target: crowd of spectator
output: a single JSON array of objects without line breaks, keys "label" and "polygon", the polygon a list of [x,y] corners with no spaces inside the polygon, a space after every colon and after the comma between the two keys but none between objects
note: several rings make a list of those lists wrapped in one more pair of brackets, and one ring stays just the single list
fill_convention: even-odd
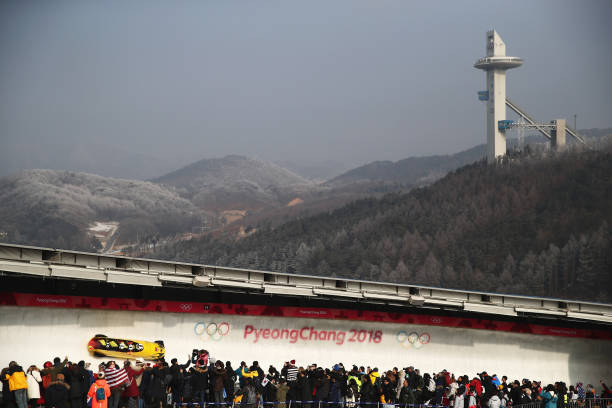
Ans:
[{"label": "crowd of spectator", "polygon": [[168,365],[164,360],[154,363],[146,363],[142,360],[125,360],[120,367],[116,361],[107,361],[94,368],[83,361],[72,363],[67,358],[44,362],[42,369],[32,365],[26,371],[14,361],[1,371],[3,408],[170,408],[181,406],[200,408],[213,404],[239,405],[245,408],[253,408],[269,404],[284,408],[356,408],[370,405],[382,408],[393,405],[405,407],[419,405],[440,406],[456,408],[504,408],[529,404],[543,408],[562,408],[572,404],[609,399],[612,405],[612,392],[602,380],[598,391],[592,384],[567,385],[563,382],[545,385],[538,381],[526,379],[509,381],[507,377],[481,372],[474,376],[456,375],[445,370],[438,373],[422,373],[414,367],[381,371],[377,368],[352,366],[346,369],[341,362],[329,368],[318,367],[316,363],[299,368],[294,360],[285,362],[280,371],[270,364],[266,372],[256,360],[249,366],[243,361],[235,369],[229,361],[225,362],[210,357],[206,350],[195,350],[182,365],[175,357]]}]

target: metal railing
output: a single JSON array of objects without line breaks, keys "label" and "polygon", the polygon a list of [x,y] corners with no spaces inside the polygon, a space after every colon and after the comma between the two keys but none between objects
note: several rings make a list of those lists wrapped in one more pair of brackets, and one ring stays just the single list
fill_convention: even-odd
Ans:
[{"label": "metal railing", "polygon": [[[234,407],[249,406],[261,408],[279,406],[282,408],[356,408],[362,407],[375,408],[447,408],[449,406],[433,404],[409,404],[389,403],[375,402],[343,401],[319,401],[315,400],[311,401],[291,400],[284,402],[265,402],[259,401],[254,403],[238,402],[203,402],[201,408],[219,406]],[[200,406],[200,402],[183,402],[172,404],[178,407],[191,407]]]},{"label": "metal railing", "polygon": [[[177,407],[193,407],[205,408],[209,406],[213,407],[218,406],[233,407],[247,406],[260,408],[280,406],[280,408],[357,408],[361,407],[374,408],[445,408],[452,407],[452,404],[448,405],[428,404],[409,404],[349,401],[313,401],[290,400],[285,402],[265,402],[259,401],[254,403],[238,402],[204,402],[201,407],[199,402],[185,402],[172,404]],[[600,398],[580,400],[557,404],[558,408],[612,408],[612,399]],[[513,405],[512,408],[544,408],[545,404],[543,401],[536,401],[532,403]],[[511,407],[510,403],[507,407]]]},{"label": "metal railing", "polygon": [[[590,399],[570,401],[566,403],[561,402],[557,404],[557,407],[562,408],[612,408],[612,398],[593,398],[595,399]],[[544,408],[546,402],[540,401],[536,401],[528,404],[521,404],[513,405],[512,408]]]}]

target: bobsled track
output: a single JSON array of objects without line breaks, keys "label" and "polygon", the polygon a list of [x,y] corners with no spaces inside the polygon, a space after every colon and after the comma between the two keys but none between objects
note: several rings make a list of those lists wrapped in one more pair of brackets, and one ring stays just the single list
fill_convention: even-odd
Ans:
[{"label": "bobsled track", "polygon": [[95,357],[87,351],[88,340],[99,333],[114,338],[164,342],[167,360],[174,357],[186,361],[193,348],[208,349],[212,357],[230,361],[237,366],[241,360],[279,367],[286,361],[295,359],[298,366],[313,363],[328,367],[336,363],[376,366],[381,370],[412,365],[427,373],[446,369],[459,375],[473,375],[483,370],[514,378],[539,379],[546,383],[555,381],[596,383],[601,379],[612,379],[612,306],[592,303],[449,290],[321,277],[282,274],[147,260],[0,244],[0,365],[16,359],[22,366],[39,365],[56,356],[93,362],[106,357]]}]

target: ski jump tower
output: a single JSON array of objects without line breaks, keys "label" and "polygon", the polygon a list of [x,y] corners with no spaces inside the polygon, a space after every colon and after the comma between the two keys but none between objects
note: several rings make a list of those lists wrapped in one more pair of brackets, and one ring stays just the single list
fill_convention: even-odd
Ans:
[{"label": "ski jump tower", "polygon": [[[588,148],[588,144],[575,130],[566,125],[566,119],[557,119],[547,123],[538,123],[524,110],[506,96],[506,70],[521,66],[523,62],[522,58],[506,56],[505,44],[499,35],[495,30],[487,31],[487,56],[478,60],[473,67],[486,71],[487,91],[479,91],[479,100],[486,101],[487,119],[487,159],[489,163],[495,162],[497,158],[506,154],[506,131],[512,129],[531,129],[537,131],[550,140],[551,146],[557,149],[563,149],[566,144],[566,133]],[[518,123],[512,120],[506,120],[506,106],[515,112],[524,122]]]},{"label": "ski jump tower", "polygon": [[506,56],[506,49],[505,44],[498,33],[495,30],[487,31],[486,57],[479,59],[474,65],[475,68],[485,70],[486,74],[487,91],[479,92],[479,99],[487,101],[486,107],[487,113],[487,159],[489,163],[494,162],[498,156],[504,156],[506,153],[506,138],[505,133],[498,128],[498,121],[506,121],[506,70],[519,67],[523,62],[522,58]]}]

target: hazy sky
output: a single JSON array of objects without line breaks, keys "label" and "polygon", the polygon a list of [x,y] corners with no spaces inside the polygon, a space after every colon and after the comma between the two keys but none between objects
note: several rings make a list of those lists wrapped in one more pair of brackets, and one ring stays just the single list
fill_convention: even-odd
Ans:
[{"label": "hazy sky", "polygon": [[578,115],[578,128],[612,127],[612,1],[430,1],[386,0],[172,1],[30,1],[0,1],[0,145],[14,139],[92,140],[155,156],[188,161],[231,154],[243,154],[270,160],[294,160],[305,163],[336,159],[352,166],[383,159],[395,160],[415,155],[455,152],[485,142],[485,112],[476,92],[485,88],[485,73],[472,67],[476,59],[485,55],[485,33],[495,27],[507,44],[508,55],[524,57],[524,66],[508,72],[508,95],[541,121]]}]

